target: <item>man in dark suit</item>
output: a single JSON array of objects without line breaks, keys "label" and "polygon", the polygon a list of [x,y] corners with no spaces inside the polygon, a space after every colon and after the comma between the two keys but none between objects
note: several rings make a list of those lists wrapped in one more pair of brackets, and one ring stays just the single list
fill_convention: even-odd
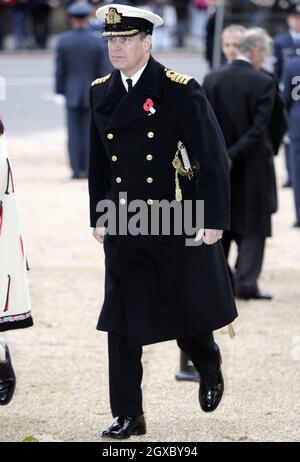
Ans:
[{"label": "man in dark suit", "polygon": [[[274,153],[276,155],[280,147],[282,140],[287,128],[287,119],[284,102],[278,86],[278,82],[275,75],[262,67],[258,70],[267,74],[273,78],[276,84],[277,91],[276,92],[274,105],[269,127],[270,136],[273,147]],[[218,70],[223,69],[223,66],[230,64],[236,59],[239,53],[238,45],[240,41],[247,29],[240,25],[236,24],[232,24],[224,29],[222,35],[222,51],[226,59],[226,63],[219,67]]]},{"label": "man in dark suit", "polygon": [[273,161],[273,151],[268,130],[273,110],[276,88],[273,78],[262,72],[258,72],[270,47],[270,42],[267,35],[260,29],[249,29],[239,43],[239,54],[232,64],[207,76],[204,83],[204,89],[220,124],[225,138],[231,167],[231,191],[232,195],[231,226],[230,232],[224,233],[223,242],[226,257],[228,257],[231,241],[236,240],[238,247],[238,255],[235,274],[235,287],[236,295],[240,298],[271,299],[270,295],[260,292],[257,281],[261,271],[266,237],[271,235],[271,215],[276,209],[276,192],[275,175]]},{"label": "man in dark suit", "polygon": [[[300,56],[300,2],[290,4],[287,10],[287,23],[289,28],[288,32],[279,35],[274,38],[274,52],[273,56],[274,70],[276,76],[280,83],[280,87],[282,84],[282,80],[284,64],[295,56]],[[291,186],[292,182],[291,179],[292,173],[291,169],[290,148],[290,144],[288,139],[286,136],[285,145],[285,160],[288,177],[283,186],[286,187]]]},{"label": "man in dark suit", "polygon": [[89,5],[84,3],[74,3],[67,9],[72,29],[62,34],[59,39],[56,48],[56,93],[64,96],[66,101],[67,115],[68,141],[68,148],[71,167],[74,179],[87,177],[88,161],[89,125],[89,90],[91,82],[102,72],[105,72],[104,66],[105,62],[104,53],[99,40],[89,28],[88,19],[91,9]]},{"label": "man in dark suit", "polygon": [[[112,414],[118,420],[103,433],[102,437],[125,438],[146,433],[142,402],[142,345],[176,339],[179,346],[192,360],[201,377],[199,392],[200,407],[206,412],[214,411],[220,402],[224,387],[220,365],[220,351],[213,338],[213,330],[229,324],[237,315],[225,258],[220,240],[223,229],[228,228],[230,220],[229,171],[225,145],[218,123],[200,85],[192,78],[167,69],[151,57],[152,31],[164,22],[160,17],[150,12],[126,6],[108,5],[97,10],[97,17],[105,23],[104,36],[108,37],[109,56],[115,69],[112,73],[93,82],[91,89],[91,148],[89,173],[90,221],[94,237],[105,246],[105,297],[97,328],[108,332],[110,396]],[[191,234],[184,230],[174,231],[176,208],[185,213],[189,206],[197,216],[199,200],[204,200],[204,219]],[[161,225],[157,232],[152,232],[155,210],[162,205],[174,207],[174,215],[169,217],[170,232],[163,232]],[[139,221],[147,221],[144,230],[129,226],[133,217],[133,207],[137,201],[143,213]],[[113,231],[106,208],[117,212],[117,229]],[[186,234],[192,236],[191,245],[186,245]],[[168,214],[165,208],[160,216]]]},{"label": "man in dark suit", "polygon": [[300,227],[300,85],[299,87],[300,79],[300,57],[294,57],[285,64],[282,81],[284,86],[284,95],[289,117],[289,136],[291,144],[292,185],[294,193],[296,216],[296,221],[294,225],[296,227]]},{"label": "man in dark suit", "polygon": [[[281,145],[283,137],[287,129],[287,119],[285,107],[283,99],[279,89],[277,80],[274,74],[262,67],[257,70],[270,76],[274,79],[276,86],[276,91],[274,104],[272,114],[269,125],[269,130],[270,140],[272,144],[274,155],[277,154]],[[223,30],[222,37],[222,51],[227,61],[216,70],[224,70],[225,67],[229,65],[236,59],[239,54],[239,43],[246,32],[248,30],[239,24],[233,24],[228,26]],[[234,288],[234,276],[230,268],[228,266],[232,283]],[[229,243],[227,240],[226,253],[229,253]]]}]

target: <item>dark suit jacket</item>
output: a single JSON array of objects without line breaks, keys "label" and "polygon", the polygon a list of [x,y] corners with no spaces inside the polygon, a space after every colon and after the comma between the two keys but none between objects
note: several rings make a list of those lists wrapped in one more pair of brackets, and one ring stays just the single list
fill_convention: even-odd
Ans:
[{"label": "dark suit jacket", "polygon": [[[273,78],[276,86],[275,100],[269,126],[269,132],[270,140],[272,144],[274,155],[277,155],[278,151],[280,147],[288,126],[287,121],[287,113],[285,105],[284,99],[279,89],[279,84],[276,76],[272,73],[263,68],[259,71]],[[226,62],[217,68],[215,71],[222,71],[226,69],[231,63]]]},{"label": "dark suit jacket", "polygon": [[284,136],[288,128],[287,113],[285,105],[284,99],[279,89],[279,85],[276,75],[262,68],[261,71],[262,72],[274,79],[276,87],[275,99],[274,104],[272,115],[269,127],[270,138],[273,148],[274,155],[277,155],[278,151],[280,147]]},{"label": "dark suit jacket", "polygon": [[104,54],[100,41],[90,29],[73,29],[62,34],[58,41],[56,49],[56,93],[64,95],[66,98],[67,107],[72,108],[80,107],[89,108],[89,90],[91,82],[106,70],[102,68],[105,65]]},{"label": "dark suit jacket", "polygon": [[268,131],[273,111],[276,89],[274,79],[264,73],[256,71],[248,62],[237,60],[230,65],[208,75],[204,82],[204,89],[217,117],[225,138],[229,156],[233,161],[231,172],[232,209],[231,218],[231,230],[242,235],[258,235],[267,236],[271,234],[271,213],[276,210],[276,193],[275,176],[273,160],[273,151]]},{"label": "dark suit jacket", "polygon": [[288,112],[289,120],[289,134],[291,141],[300,141],[300,78],[299,80],[300,72],[300,57],[295,57],[288,62],[287,62],[284,68],[283,75],[284,92],[283,92]]}]

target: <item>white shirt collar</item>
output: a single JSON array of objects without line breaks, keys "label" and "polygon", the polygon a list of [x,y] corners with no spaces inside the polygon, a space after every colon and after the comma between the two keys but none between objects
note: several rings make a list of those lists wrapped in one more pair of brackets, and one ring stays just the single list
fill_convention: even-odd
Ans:
[{"label": "white shirt collar", "polygon": [[[147,62],[142,68],[131,77],[132,82],[132,86],[134,87],[140,78],[147,65]],[[121,75],[122,81],[126,90],[127,92],[128,90],[128,85],[126,80],[130,77],[125,76],[121,71]]]},{"label": "white shirt collar", "polygon": [[300,33],[298,33],[294,31],[291,29],[290,28],[289,32],[291,36],[294,41],[300,40]]},{"label": "white shirt collar", "polygon": [[242,55],[238,55],[235,59],[236,60],[241,60],[246,62],[252,65],[251,60],[247,57]]}]

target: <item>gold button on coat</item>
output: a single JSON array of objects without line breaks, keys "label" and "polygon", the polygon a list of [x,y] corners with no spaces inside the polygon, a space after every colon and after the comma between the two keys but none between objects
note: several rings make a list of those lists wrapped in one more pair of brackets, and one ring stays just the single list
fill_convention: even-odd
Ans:
[{"label": "gold button on coat", "polygon": [[113,162],[116,162],[117,160],[117,156],[115,155],[114,154],[111,158]]},{"label": "gold button on coat", "polygon": [[154,133],[152,132],[148,132],[147,137],[148,135],[148,138],[152,139],[154,137]]},{"label": "gold button on coat", "polygon": [[147,160],[150,161],[154,158],[153,157],[151,154],[148,154],[146,157]]},{"label": "gold button on coat", "polygon": [[148,177],[147,179],[147,183],[149,183],[149,184],[153,182],[153,178],[152,177]]},{"label": "gold button on coat", "polygon": [[152,205],[153,204],[153,200],[152,199],[148,199],[147,202],[148,205]]},{"label": "gold button on coat", "polygon": [[121,183],[122,179],[119,177],[117,177],[116,180],[117,183]]},{"label": "gold button on coat", "polygon": [[114,136],[113,135],[112,133],[108,133],[107,136],[108,139],[111,140],[112,140]]}]

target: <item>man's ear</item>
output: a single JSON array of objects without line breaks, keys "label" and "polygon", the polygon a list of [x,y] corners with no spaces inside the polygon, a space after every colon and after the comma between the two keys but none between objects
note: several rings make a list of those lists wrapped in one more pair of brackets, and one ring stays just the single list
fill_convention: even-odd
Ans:
[{"label": "man's ear", "polygon": [[148,52],[151,51],[152,45],[152,37],[151,35],[147,35],[144,40],[144,51]]}]

